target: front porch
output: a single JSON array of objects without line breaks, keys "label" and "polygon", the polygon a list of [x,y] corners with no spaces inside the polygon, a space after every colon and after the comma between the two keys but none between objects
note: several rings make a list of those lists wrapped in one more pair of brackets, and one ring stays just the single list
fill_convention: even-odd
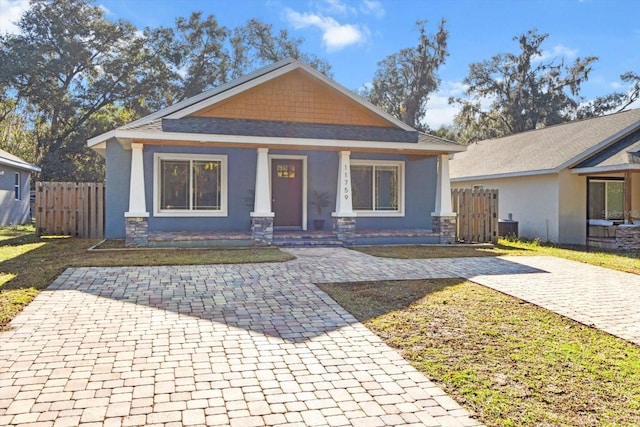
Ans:
[{"label": "front porch", "polygon": [[[179,247],[190,248],[213,247],[248,247],[256,244],[251,231],[229,232],[215,231],[205,232],[149,232],[148,247]],[[428,229],[394,229],[392,230],[359,230],[355,232],[355,240],[353,245],[407,244],[438,244],[440,234]],[[328,230],[309,231],[295,230],[276,230],[273,234],[271,245],[281,247],[337,247],[350,246],[337,239],[335,232]]]},{"label": "front porch", "polygon": [[[256,148],[255,179],[250,198],[236,188],[227,190],[226,180],[221,187],[221,213],[211,214],[213,219],[198,231],[182,231],[182,220],[166,219],[184,217],[184,221],[203,223],[207,213],[202,213],[199,220],[192,212],[163,211],[158,188],[159,177],[153,183],[153,203],[148,205],[144,182],[144,144],[132,143],[132,152],[129,211],[125,212],[125,243],[126,247],[163,246],[180,246],[184,247],[269,245],[282,246],[345,246],[373,244],[427,244],[456,243],[456,214],[452,212],[449,179],[448,154],[438,154],[416,158],[378,160],[351,159],[352,152],[347,150],[335,151],[335,166],[322,170],[317,165],[330,165],[330,155],[319,159],[307,151],[296,155],[275,153],[264,147]],[[435,194],[422,190],[430,184],[426,173],[420,185],[404,185],[405,175],[417,176],[418,162],[432,159]],[[325,223],[327,231],[309,231],[309,225],[317,220]],[[352,160],[359,174],[356,185],[351,183]],[[353,201],[352,188],[362,188],[359,200]],[[335,176],[335,190],[331,191],[325,182]],[[325,194],[323,203],[317,202],[318,188]],[[234,205],[234,215],[230,215],[227,209],[227,200]],[[157,160],[165,158],[154,153],[155,169],[160,171]],[[251,209],[243,215],[238,200]],[[315,168],[313,178],[308,178],[310,166],[312,162]],[[330,208],[329,213],[321,216],[323,206]],[[226,167],[226,156],[221,163],[221,170]],[[239,219],[248,215],[248,224]],[[226,221],[222,227],[216,228],[221,221]],[[316,159],[308,163],[307,158]],[[162,228],[157,226],[163,220]]]}]

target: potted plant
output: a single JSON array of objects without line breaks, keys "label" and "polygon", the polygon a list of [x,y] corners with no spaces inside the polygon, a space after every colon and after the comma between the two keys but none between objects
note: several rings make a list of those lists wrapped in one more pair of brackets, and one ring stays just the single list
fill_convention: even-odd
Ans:
[{"label": "potted plant", "polygon": [[311,200],[311,205],[314,206],[316,211],[319,218],[313,219],[314,229],[317,230],[322,230],[324,227],[325,220],[321,218],[323,208],[330,206],[330,198],[328,193],[323,191],[319,191],[313,190]]}]

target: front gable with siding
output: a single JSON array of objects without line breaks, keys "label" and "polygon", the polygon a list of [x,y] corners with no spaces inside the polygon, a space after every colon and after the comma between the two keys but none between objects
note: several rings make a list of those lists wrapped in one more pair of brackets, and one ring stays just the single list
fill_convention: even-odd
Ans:
[{"label": "front gable with siding", "polygon": [[[217,237],[225,241],[271,243],[279,234],[311,231],[313,220],[322,219],[326,225],[320,235],[330,234],[343,244],[366,243],[364,231],[372,231],[367,236],[387,236],[386,242],[394,242],[393,236],[422,236],[422,242],[451,241],[451,236],[441,235],[441,225],[452,221],[449,193],[448,154],[465,150],[462,146],[418,132],[380,110],[301,62],[289,58],[90,140],[87,144],[106,157],[106,238],[125,238],[129,246],[143,246],[169,240],[171,236]],[[318,192],[328,197],[329,205],[318,213],[313,202]]]}]

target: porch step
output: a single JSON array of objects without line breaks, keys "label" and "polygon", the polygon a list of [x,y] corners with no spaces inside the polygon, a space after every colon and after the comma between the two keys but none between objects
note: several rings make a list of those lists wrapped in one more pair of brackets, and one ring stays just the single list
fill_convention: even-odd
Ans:
[{"label": "porch step", "polygon": [[338,241],[334,239],[318,238],[297,238],[293,239],[274,239],[271,246],[282,247],[339,247],[343,246],[342,242]]}]

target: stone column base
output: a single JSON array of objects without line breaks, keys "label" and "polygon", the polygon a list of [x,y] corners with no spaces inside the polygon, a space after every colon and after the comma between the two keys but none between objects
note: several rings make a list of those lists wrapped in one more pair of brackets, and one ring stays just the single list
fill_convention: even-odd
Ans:
[{"label": "stone column base", "polygon": [[148,217],[125,217],[126,224],[125,225],[125,247],[144,247],[148,246]]},{"label": "stone column base", "polygon": [[439,234],[440,236],[439,240],[441,244],[453,244],[457,242],[456,229],[456,216],[435,216],[435,214],[432,218],[432,228],[434,232]]},{"label": "stone column base", "polygon": [[629,226],[621,225],[616,228],[615,236],[616,248],[623,250],[636,250],[640,249],[640,227],[634,226]]},{"label": "stone column base", "polygon": [[356,217],[334,217],[334,227],[333,229],[336,236],[337,240],[341,241],[345,246],[351,246],[355,244],[356,240]]},{"label": "stone column base", "polygon": [[260,244],[264,244],[271,245],[273,238],[273,217],[251,217],[251,232],[252,238],[256,243]]}]

